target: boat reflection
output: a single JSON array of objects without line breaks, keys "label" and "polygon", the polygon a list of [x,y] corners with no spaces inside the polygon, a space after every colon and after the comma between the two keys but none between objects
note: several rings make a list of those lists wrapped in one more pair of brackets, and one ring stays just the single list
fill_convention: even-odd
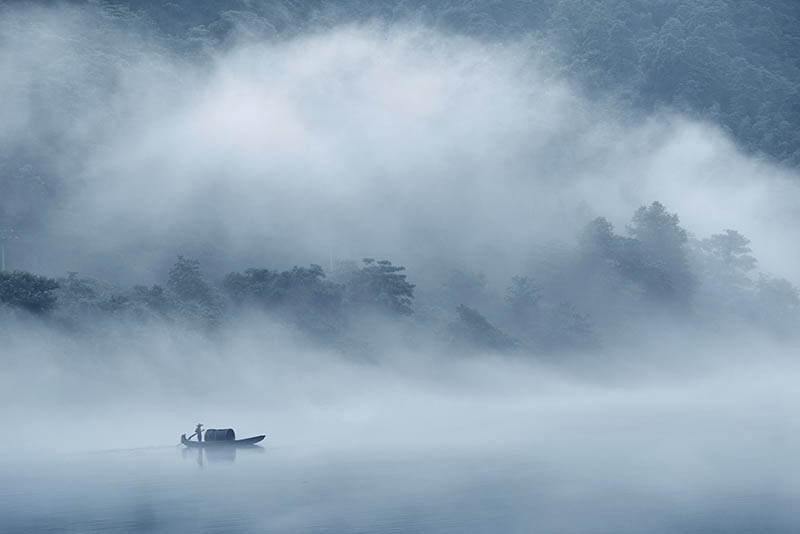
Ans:
[{"label": "boat reflection", "polygon": [[265,451],[264,447],[257,445],[251,445],[246,447],[213,447],[191,448],[182,448],[181,453],[183,459],[195,459],[201,469],[206,463],[235,463],[237,459],[237,455],[249,456],[263,454]]}]

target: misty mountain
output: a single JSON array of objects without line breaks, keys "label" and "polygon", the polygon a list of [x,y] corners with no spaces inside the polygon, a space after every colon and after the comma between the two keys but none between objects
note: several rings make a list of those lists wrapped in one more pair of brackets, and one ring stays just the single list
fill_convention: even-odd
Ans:
[{"label": "misty mountain", "polygon": [[97,2],[72,2],[100,18],[101,24],[133,27],[176,53],[199,56],[249,41],[289,38],[307,31],[320,31],[344,24],[378,22],[385,24],[421,24],[428,27],[499,43],[530,37],[534,54],[544,54],[562,74],[579,83],[591,98],[618,100],[641,111],[670,108],[720,124],[734,135],[742,147],[797,167],[800,162],[800,113],[797,106],[800,83],[800,7],[792,0],[770,2],[710,0],[701,2],[677,0],[635,1],[543,0],[529,3],[517,0],[423,2],[403,0],[360,1],[242,1],[234,2],[188,1],[165,2],[104,0]]},{"label": "misty mountain", "polygon": [[798,109],[797,7],[791,2],[530,2],[160,2],[90,2],[0,2],[1,63],[4,123],[0,127],[0,235],[4,265],[2,297],[5,313],[43,314],[68,330],[91,331],[93,322],[135,321],[213,330],[233,323],[240,314],[261,314],[325,345],[366,347],[379,327],[366,318],[374,315],[404,335],[471,349],[531,353],[598,348],[645,318],[728,330],[746,324],[783,337],[796,325],[798,254],[787,252],[797,220]]},{"label": "misty mountain", "polygon": [[[0,2],[2,12],[4,121],[0,134],[0,229],[35,240],[57,218],[61,226],[74,227],[75,206],[66,200],[91,180],[85,174],[95,172],[98,159],[122,133],[136,135],[138,123],[166,115],[159,103],[188,103],[205,76],[227,62],[223,56],[258,43],[285,44],[302,36],[317,35],[350,25],[365,24],[385,33],[391,28],[427,28],[443,35],[462,36],[486,43],[490,61],[501,62],[504,54],[524,63],[510,69],[537,70],[544,79],[568,81],[595,109],[612,109],[619,128],[635,131],[647,117],[676,114],[717,125],[748,153],[765,156],[794,168],[800,161],[800,113],[797,104],[800,73],[797,2],[739,2],[627,1],[585,2],[568,0],[423,3],[411,1],[281,2],[102,1],[51,3],[15,1]],[[200,250],[214,247],[189,236],[193,255],[202,255],[208,264],[214,255]],[[553,134],[547,157],[553,159],[566,145]],[[29,268],[47,270],[46,263],[28,256]],[[317,257],[305,256],[303,262],[320,262]]]}]

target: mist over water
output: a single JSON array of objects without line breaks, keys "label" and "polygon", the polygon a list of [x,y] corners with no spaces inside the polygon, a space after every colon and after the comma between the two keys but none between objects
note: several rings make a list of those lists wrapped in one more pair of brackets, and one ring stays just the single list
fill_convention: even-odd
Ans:
[{"label": "mist over water", "polygon": [[[0,307],[0,406],[11,439],[0,440],[0,512],[9,531],[230,532],[795,532],[800,521],[794,502],[800,497],[797,340],[791,327],[774,332],[713,317],[644,307],[594,318],[605,330],[602,342],[563,350],[509,351],[452,344],[453,303],[437,293],[453,268],[483,275],[485,310],[499,308],[510,277],[538,270],[552,250],[572,249],[588,222],[603,215],[622,233],[639,207],[662,201],[697,241],[732,227],[748,237],[760,271],[800,282],[798,171],[741,152],[721,128],[666,110],[636,117],[613,99],[590,99],[557,72],[545,43],[531,38],[493,44],[411,25],[353,24],[265,42],[243,42],[198,61],[164,49],[134,28],[110,26],[103,32],[83,10],[10,8],[0,26],[0,133],[4,161],[22,161],[34,152],[41,183],[59,184],[40,204],[2,198],[3,215],[20,222],[20,239],[5,240],[8,268],[61,277],[71,271],[124,287],[162,283],[178,254],[198,259],[210,279],[250,267],[289,269],[294,265],[321,264],[329,278],[363,257],[388,258],[405,266],[418,294],[414,315],[393,321],[366,308],[350,318],[349,336],[327,346],[274,314],[239,310],[227,320],[202,330],[177,321],[86,316],[45,321]],[[208,428],[235,428],[238,436],[268,435],[258,448],[218,451],[184,450],[177,442],[200,421]]]},{"label": "mist over water", "polygon": [[[669,354],[677,362],[634,366],[600,353],[578,369],[489,355],[464,359],[403,351],[384,355],[382,363],[357,361],[296,346],[278,329],[258,334],[248,326],[211,346],[203,338],[175,337],[152,331],[140,337],[116,333],[127,341],[112,354],[107,347],[63,346],[61,338],[11,346],[26,361],[11,368],[2,385],[5,425],[18,436],[0,449],[0,469],[6,482],[0,500],[11,533],[63,528],[84,531],[318,532],[357,531],[484,532],[496,529],[520,533],[535,528],[568,532],[623,532],[794,531],[800,519],[793,504],[800,495],[795,453],[800,443],[800,427],[794,414],[798,399],[794,355],[739,353],[731,346],[724,358],[699,365],[688,362],[711,356],[704,351]],[[232,426],[240,437],[266,432],[262,449],[196,451],[176,447],[178,435],[202,420],[208,427]]]}]

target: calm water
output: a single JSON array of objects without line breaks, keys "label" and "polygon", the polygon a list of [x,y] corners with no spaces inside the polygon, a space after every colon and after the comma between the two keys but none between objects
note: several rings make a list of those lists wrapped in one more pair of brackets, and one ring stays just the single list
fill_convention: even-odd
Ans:
[{"label": "calm water", "polygon": [[[0,441],[0,533],[118,532],[139,533],[376,533],[743,534],[800,532],[800,403],[796,365],[734,371],[698,378],[610,387],[558,380],[525,367],[500,368],[478,362],[475,369],[449,365],[435,382],[412,376],[403,380],[375,368],[352,365],[309,374],[254,373],[259,387],[219,401],[185,396],[107,395],[86,381],[68,395],[71,404],[8,397],[4,436]],[[240,438],[265,432],[267,439],[255,448],[203,451],[178,446],[178,436],[199,422],[235,427]],[[76,400],[84,389],[92,394],[83,403]],[[275,382],[262,389],[265,375]]]},{"label": "calm water", "polygon": [[389,454],[374,450],[301,451],[287,443],[266,443],[262,448],[198,452],[173,445],[139,449],[41,454],[7,453],[0,454],[0,509],[4,533],[65,532],[262,532],[282,533],[401,532],[440,533],[465,532],[654,533],[791,533],[800,531],[798,466],[783,464],[796,457],[779,443],[773,446],[766,441],[720,442],[695,441],[689,437],[665,441],[663,436],[648,436],[649,451],[632,435],[630,446],[617,439],[605,439],[592,430],[581,438],[561,442],[557,435],[505,448],[499,445],[492,454],[457,447]]}]

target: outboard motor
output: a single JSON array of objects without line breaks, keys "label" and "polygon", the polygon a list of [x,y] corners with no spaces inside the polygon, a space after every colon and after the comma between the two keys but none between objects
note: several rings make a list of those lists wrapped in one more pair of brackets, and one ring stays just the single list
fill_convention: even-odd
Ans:
[{"label": "outboard motor", "polygon": [[209,441],[235,441],[235,433],[233,429],[207,429],[205,432],[204,440],[208,442]]}]

